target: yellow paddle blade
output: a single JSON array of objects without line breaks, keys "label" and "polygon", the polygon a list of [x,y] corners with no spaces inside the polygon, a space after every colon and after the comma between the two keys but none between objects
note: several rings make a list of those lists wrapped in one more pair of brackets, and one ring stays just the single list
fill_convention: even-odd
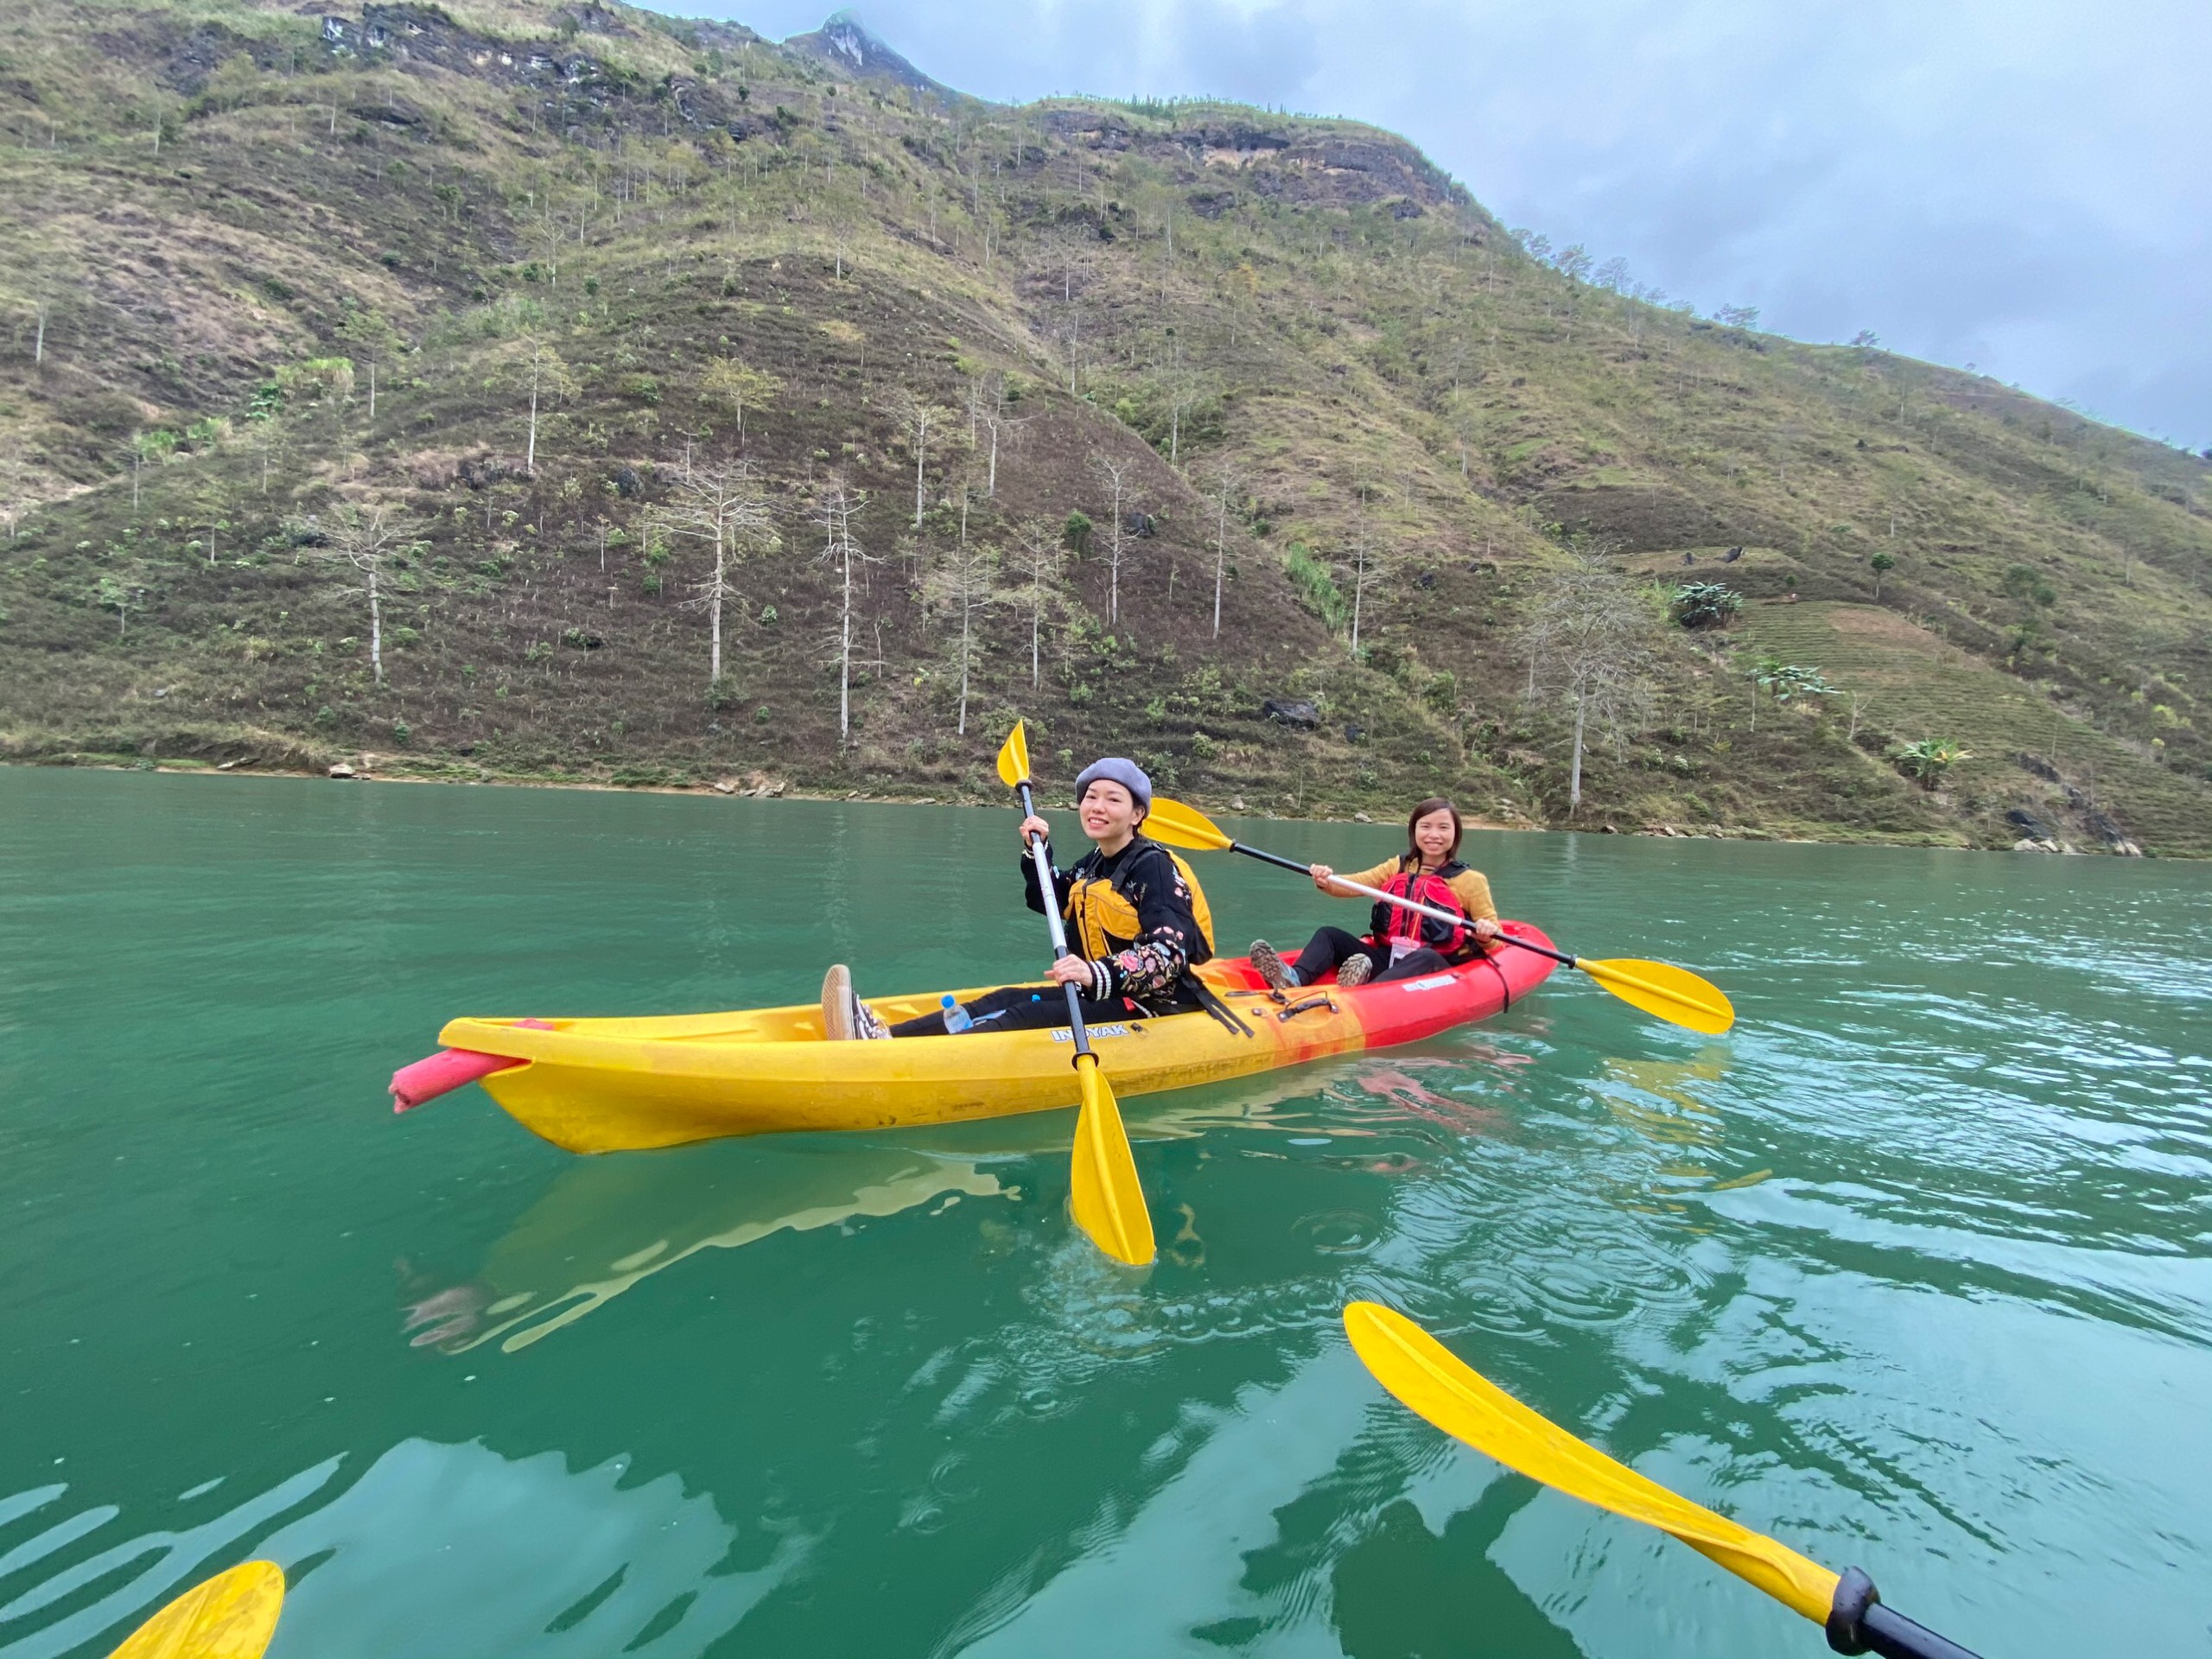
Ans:
[{"label": "yellow paddle blade", "polygon": [[1081,1105],[1073,1151],[1071,1206],[1075,1220],[1106,1255],[1131,1266],[1148,1266],[1155,1256],[1154,1236],[1126,1132],[1111,1088],[1093,1056],[1084,1055],[1076,1063],[1081,1093]]},{"label": "yellow paddle blade", "polygon": [[1403,1404],[1433,1425],[1521,1473],[1587,1503],[1668,1532],[1810,1620],[1825,1624],[1833,1605],[1838,1575],[1777,1542],[1679,1496],[1571,1435],[1481,1376],[1405,1316],[1373,1302],[1348,1304],[1343,1316],[1353,1348],[1376,1378]]},{"label": "yellow paddle blade", "polygon": [[997,754],[996,762],[997,773],[1008,788],[1017,788],[1031,777],[1024,721],[1018,721]]},{"label": "yellow paddle blade", "polygon": [[274,1634],[286,1591],[283,1572],[275,1563],[263,1560],[244,1563],[193,1587],[160,1610],[117,1649],[110,1659],[259,1659]]},{"label": "yellow paddle blade", "polygon": [[1577,959],[1576,966],[1615,995],[1650,1014],[1707,1034],[1721,1034],[1731,1028],[1735,1018],[1732,1002],[1715,985],[1690,971],[1663,963],[1636,959]]},{"label": "yellow paddle blade", "polygon": [[1234,839],[1222,831],[1203,814],[1182,803],[1155,797],[1142,826],[1144,835],[1166,844],[1198,850],[1223,850],[1232,847]]}]

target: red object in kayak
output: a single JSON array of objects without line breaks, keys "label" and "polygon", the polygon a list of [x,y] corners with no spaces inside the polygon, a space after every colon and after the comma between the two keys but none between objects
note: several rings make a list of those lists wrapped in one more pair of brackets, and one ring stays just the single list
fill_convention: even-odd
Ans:
[{"label": "red object in kayak", "polygon": [[[522,1063],[513,1058],[449,1047],[396,1071],[389,1084],[396,1114],[410,1110],[480,1078]],[[543,1031],[555,1028],[540,1020],[526,1020],[516,1022],[519,1027]]]}]

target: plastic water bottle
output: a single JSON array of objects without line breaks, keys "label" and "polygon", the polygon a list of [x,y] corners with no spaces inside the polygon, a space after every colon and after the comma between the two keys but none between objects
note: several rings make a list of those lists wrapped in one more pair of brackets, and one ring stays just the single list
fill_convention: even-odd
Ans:
[{"label": "plastic water bottle", "polygon": [[969,1030],[974,1023],[972,1017],[964,1007],[959,1004],[952,994],[943,994],[941,1000],[943,1023],[948,1034],[957,1034]]}]

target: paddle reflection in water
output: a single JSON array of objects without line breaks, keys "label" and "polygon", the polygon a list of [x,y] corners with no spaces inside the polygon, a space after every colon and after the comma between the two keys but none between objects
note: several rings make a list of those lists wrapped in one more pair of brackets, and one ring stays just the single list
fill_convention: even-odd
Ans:
[{"label": "paddle reflection in water", "polygon": [[[1274,1379],[1233,1389],[1218,1405],[1192,1399],[1086,1523],[1014,1562],[938,1639],[932,1652],[982,1659],[1040,1654],[1497,1652],[1565,1659],[1575,1646],[1503,1572],[1467,1569],[1534,1497],[1518,1485],[1483,1497],[1497,1477],[1468,1459],[1447,1460],[1383,1412],[1349,1352],[1326,1344]],[[1132,1367],[1179,1349],[1187,1357],[1312,1331],[1331,1318],[1325,1303],[1355,1275],[1422,1280],[1460,1252],[1480,1211],[1446,1198],[1521,1135],[1493,1107],[1525,1075],[1515,1052],[1462,1034],[1386,1064],[1359,1056],[1309,1069],[1297,1083],[1241,1096],[1195,1155],[1213,1170],[1161,1188],[1208,1197],[1236,1191],[1236,1226],[1215,1237],[1208,1281],[1122,1302],[1090,1252],[1058,1251],[1028,1297],[1031,1313],[1052,1317],[1001,1333],[992,1363],[1020,1368],[1031,1387],[1112,1389]],[[1389,1550],[1349,1548],[1350,1541],[1407,1537],[1407,1529],[1446,1536],[1456,1562],[1429,1560],[1431,1574],[1459,1586],[1418,1630],[1458,1643],[1351,1643],[1408,1629],[1404,1599],[1422,1590]],[[1119,1352],[1096,1353],[1101,1330],[1119,1330]],[[1135,1115],[1129,1128],[1141,1144],[1149,1125]]]},{"label": "paddle reflection in water", "polygon": [[1681,1214],[1684,1192],[1725,1185],[1747,1185],[1755,1177],[1721,1175],[1714,1166],[1726,1162],[1727,1122],[1721,1109],[1731,1055],[1727,1048],[1713,1045],[1685,1060],[1606,1058],[1591,1085],[1614,1122],[1629,1135],[1630,1145],[1648,1153],[1625,1185],[1609,1181],[1607,1190],[1615,1201],[1630,1208],[1656,1207]]},{"label": "paddle reflection in water", "polygon": [[464,1282],[441,1288],[418,1279],[404,1306],[403,1327],[414,1344],[458,1354],[494,1341],[512,1354],[594,1312],[642,1281],[704,1250],[737,1249],[777,1234],[848,1227],[858,1218],[887,1217],[938,1200],[995,1197],[1004,1191],[995,1175],[979,1170],[974,1160],[938,1155],[910,1147],[838,1137],[833,1140],[791,1139],[768,1145],[728,1141],[569,1163]]},{"label": "paddle reflection in water", "polygon": [[[458,1355],[492,1344],[513,1354],[601,1308],[643,1281],[708,1249],[735,1249],[782,1232],[847,1231],[855,1223],[937,1205],[936,1214],[965,1198],[998,1198],[1018,1179],[1052,1179],[1046,1162],[1065,1154],[1065,1121],[1032,1115],[912,1131],[887,1140],[842,1135],[729,1141],[572,1161],[474,1268],[456,1281],[403,1264],[402,1331],[411,1344]],[[1133,1104],[1128,1127],[1136,1141],[1182,1141],[1234,1125],[1290,1131],[1312,1125],[1314,1077],[1289,1080],[1270,1074]],[[1357,1065],[1324,1098],[1358,1110],[1363,1090],[1457,1133],[1494,1128],[1495,1113],[1421,1088],[1407,1070],[1449,1064],[1414,1058],[1395,1066]],[[1167,1230],[1179,1261],[1192,1266],[1204,1255],[1187,1209]],[[1370,1139],[1376,1127],[1335,1122],[1336,1136]],[[1277,1109],[1288,1102],[1306,1109],[1276,1120]]]}]

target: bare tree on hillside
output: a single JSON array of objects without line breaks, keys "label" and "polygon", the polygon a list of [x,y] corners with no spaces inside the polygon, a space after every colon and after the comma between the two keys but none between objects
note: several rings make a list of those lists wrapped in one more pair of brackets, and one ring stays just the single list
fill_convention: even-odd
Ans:
[{"label": "bare tree on hillside", "polygon": [[1078,395],[1080,371],[1083,365],[1081,327],[1082,318],[1081,302],[1077,300],[1065,307],[1065,319],[1059,332],[1068,377],[1068,392],[1071,397]]},{"label": "bare tree on hillside", "polygon": [[957,540],[963,548],[969,540],[969,519],[976,499],[976,488],[974,479],[975,463],[972,451],[957,470],[956,475],[957,509]]},{"label": "bare tree on hillside", "polygon": [[245,417],[252,437],[252,444],[259,462],[261,493],[265,498],[269,493],[272,471],[277,453],[283,444],[276,407],[264,404],[250,408]]},{"label": "bare tree on hillside", "polygon": [[1076,300],[1075,287],[1078,274],[1088,279],[1096,246],[1096,235],[1080,225],[1052,238],[1047,245],[1046,278],[1057,276],[1064,305],[1073,305]]},{"label": "bare tree on hillside", "polygon": [[579,385],[567,364],[549,340],[534,332],[519,336],[510,350],[505,378],[512,388],[528,392],[528,419],[525,469],[534,471],[536,442],[542,403],[556,403],[576,393]]},{"label": "bare tree on hillside", "polygon": [[1082,302],[1076,291],[1077,276],[1088,278],[1096,243],[1095,236],[1079,227],[1052,240],[1046,271],[1048,280],[1056,276],[1062,293],[1063,323],[1058,331],[1063,342],[1070,395],[1075,395],[1078,390],[1082,340]]},{"label": "bare tree on hillside", "polygon": [[1532,660],[1531,685],[1554,695],[1572,707],[1574,719],[1569,788],[1570,814],[1580,806],[1586,734],[1593,723],[1618,745],[1648,718],[1650,702],[1649,676],[1658,629],[1648,599],[1600,558],[1578,554],[1545,574],[1522,634]]},{"label": "bare tree on hillside", "polygon": [[1032,690],[1041,685],[1041,647],[1042,618],[1047,598],[1056,592],[1067,553],[1063,526],[1044,519],[1032,518],[1020,527],[1016,555],[1026,582],[1032,623]]},{"label": "bare tree on hillside", "polygon": [[97,601],[103,607],[115,610],[118,617],[118,639],[127,638],[127,617],[130,609],[143,609],[148,589],[141,563],[134,561],[120,573],[103,573],[99,578],[96,592]]},{"label": "bare tree on hillside", "polygon": [[556,287],[560,249],[566,238],[566,226],[556,209],[550,188],[544,193],[539,221],[533,228],[533,238],[542,251],[541,262],[546,270],[549,287]]},{"label": "bare tree on hillside", "polygon": [[967,383],[964,399],[968,423],[968,442],[971,450],[979,447],[979,429],[986,408],[1002,403],[1004,393],[1002,377],[991,371],[970,376]]},{"label": "bare tree on hillside", "polygon": [[817,562],[830,567],[840,589],[839,620],[834,640],[840,675],[839,728],[841,743],[849,740],[850,725],[850,683],[855,633],[857,585],[868,565],[880,561],[864,551],[852,537],[851,521],[865,503],[865,493],[849,487],[842,478],[834,476],[817,498],[815,521],[825,537]]},{"label": "bare tree on hillside", "polygon": [[16,539],[22,514],[35,506],[38,499],[29,473],[22,461],[20,442],[11,443],[5,453],[0,453],[0,520],[4,520],[9,541]]},{"label": "bare tree on hillside", "polygon": [[1210,395],[1211,388],[1203,376],[1178,364],[1168,373],[1164,388],[1171,415],[1170,466],[1179,465],[1179,439],[1181,428],[1191,411]]},{"label": "bare tree on hillside", "polygon": [[339,337],[346,342],[353,354],[365,359],[368,373],[368,420],[375,421],[378,394],[378,377],[380,363],[400,349],[401,340],[387,321],[371,308],[351,307],[338,329]]},{"label": "bare tree on hillside", "polygon": [[923,522],[925,507],[925,469],[930,434],[951,418],[951,411],[902,388],[893,394],[887,407],[912,445],[916,460],[914,527],[918,529]]},{"label": "bare tree on hillside", "polygon": [[700,393],[702,399],[729,410],[736,419],[735,440],[739,452],[742,454],[744,440],[744,418],[747,409],[761,407],[782,391],[783,382],[774,375],[751,368],[734,359],[715,359],[700,372]]},{"label": "bare tree on hillside", "polygon": [[218,564],[220,537],[232,528],[228,517],[228,489],[219,479],[205,480],[189,498],[192,526],[206,532],[204,549],[207,565],[211,569]]},{"label": "bare tree on hillside", "polygon": [[1109,571],[1109,626],[1117,625],[1119,582],[1129,538],[1124,521],[1128,503],[1135,498],[1134,462],[1128,459],[1094,453],[1089,463],[1093,473],[1109,497],[1107,547]]},{"label": "bare tree on hillside", "polygon": [[1226,521],[1231,502],[1241,496],[1248,481],[1244,473],[1224,462],[1214,472],[1211,492],[1217,509],[1217,552],[1211,636],[1217,639],[1220,636],[1226,561]]},{"label": "bare tree on hillside", "polygon": [[1007,415],[1002,405],[986,411],[982,417],[988,436],[986,481],[986,497],[995,499],[995,476],[1000,448],[1002,441],[1011,447],[1018,443],[1022,429],[1028,423],[1027,417],[1016,417]]},{"label": "bare tree on hillside", "polygon": [[346,588],[367,598],[371,619],[370,644],[373,680],[380,687],[384,682],[381,657],[381,602],[386,567],[419,545],[423,527],[420,523],[390,504],[343,502],[335,506],[320,526],[321,545],[309,545],[307,556],[319,563],[345,567],[359,582],[348,582]]},{"label": "bare tree on hillside", "polygon": [[710,693],[722,677],[722,619],[725,602],[737,596],[734,579],[736,565],[747,553],[769,550],[779,544],[766,495],[749,462],[736,461],[696,467],[667,501],[652,509],[650,525],[664,535],[696,540],[711,546],[714,561],[706,577],[693,585],[692,597],[682,602],[684,608],[706,611],[710,623]]},{"label": "bare tree on hillside", "polygon": [[1364,590],[1371,576],[1380,575],[1382,554],[1371,526],[1367,506],[1373,487],[1363,482],[1356,486],[1357,502],[1352,552],[1355,575],[1355,588],[1351,615],[1350,649],[1356,654],[1359,650],[1363,610]]},{"label": "bare tree on hillside", "polygon": [[143,467],[149,460],[158,465],[167,461],[176,448],[176,435],[165,429],[147,429],[134,433],[130,442],[132,486],[132,509],[135,513],[140,506],[141,478]]},{"label": "bare tree on hillside", "polygon": [[976,620],[998,597],[994,583],[999,563],[998,549],[987,543],[962,543],[948,549],[925,582],[929,598],[958,620],[959,632],[957,655],[960,674],[957,734],[965,735],[971,668],[977,648]]}]

